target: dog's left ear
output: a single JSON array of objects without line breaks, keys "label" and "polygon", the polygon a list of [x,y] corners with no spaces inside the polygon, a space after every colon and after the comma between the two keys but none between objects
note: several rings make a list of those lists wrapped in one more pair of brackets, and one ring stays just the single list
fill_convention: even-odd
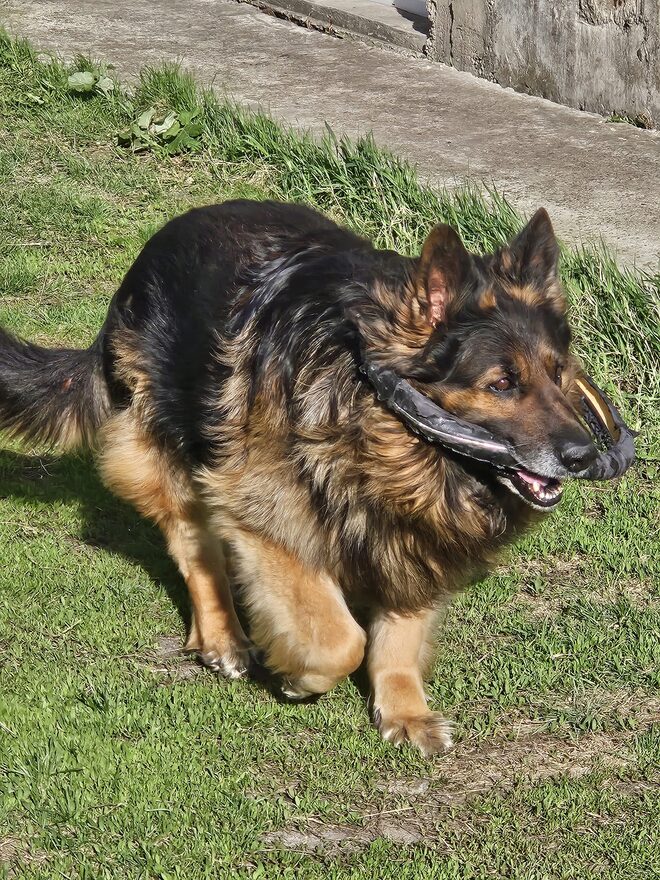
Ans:
[{"label": "dog's left ear", "polygon": [[545,290],[558,282],[559,246],[548,213],[544,208],[539,208],[526,226],[500,254],[500,264],[506,273],[525,284],[529,284],[540,290]]},{"label": "dog's left ear", "polygon": [[557,280],[558,274],[559,246],[549,216],[545,208],[539,208],[526,226],[513,241],[509,247],[510,251],[514,254],[523,280],[536,283],[539,287],[544,288]]},{"label": "dog's left ear", "polygon": [[474,280],[476,271],[473,259],[466,249],[457,233],[449,225],[439,224],[431,231],[424,244],[417,270],[415,282],[417,296],[422,312],[432,327],[445,322],[454,300]]}]

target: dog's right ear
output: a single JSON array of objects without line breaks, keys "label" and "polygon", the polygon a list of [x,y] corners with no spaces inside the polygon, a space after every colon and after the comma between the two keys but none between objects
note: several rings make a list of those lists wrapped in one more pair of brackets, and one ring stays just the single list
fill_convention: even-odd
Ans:
[{"label": "dog's right ear", "polygon": [[431,232],[425,241],[417,269],[415,281],[416,292],[421,311],[432,328],[445,322],[453,300],[476,279],[476,268],[473,260],[457,233],[449,225],[439,224]]}]

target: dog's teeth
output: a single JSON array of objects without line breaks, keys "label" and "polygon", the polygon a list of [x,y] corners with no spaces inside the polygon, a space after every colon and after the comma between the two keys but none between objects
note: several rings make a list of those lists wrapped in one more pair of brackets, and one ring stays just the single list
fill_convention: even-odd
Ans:
[{"label": "dog's teeth", "polygon": [[533,481],[532,486],[533,490],[536,494],[540,494],[541,490],[541,486],[540,482],[536,481]]}]

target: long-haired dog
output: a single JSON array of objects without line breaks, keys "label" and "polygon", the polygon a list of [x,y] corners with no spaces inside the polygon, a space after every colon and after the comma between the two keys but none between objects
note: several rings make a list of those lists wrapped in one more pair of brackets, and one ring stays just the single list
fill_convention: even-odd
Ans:
[{"label": "long-haired dog", "polygon": [[[158,523],[189,590],[194,614],[187,644],[212,669],[232,678],[246,673],[253,643],[292,699],[325,692],[366,662],[375,723],[385,739],[398,743],[408,739],[428,754],[450,745],[449,724],[427,707],[422,678],[436,616],[448,598],[491,565],[499,549],[560,501],[562,476],[590,464],[598,450],[571,402],[571,388],[581,369],[569,350],[571,336],[557,270],[558,246],[547,214],[542,209],[509,245],[492,255],[472,256],[449,225],[433,228],[418,259],[380,250],[314,211],[297,205],[237,201],[190,211],[167,224],[146,245],[115,294],[99,336],[88,350],[45,349],[0,332],[0,428],[65,448],[86,444],[95,448],[101,476],[110,489]],[[394,370],[447,411],[508,439],[524,464],[507,472],[456,454],[416,436],[380,402],[359,368],[366,359]],[[235,612],[228,565],[249,619],[249,642]]]}]

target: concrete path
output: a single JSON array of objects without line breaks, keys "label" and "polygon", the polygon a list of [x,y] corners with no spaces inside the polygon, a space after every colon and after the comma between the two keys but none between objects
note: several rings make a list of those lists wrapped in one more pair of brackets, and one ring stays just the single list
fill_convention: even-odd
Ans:
[{"label": "concrete path", "polygon": [[435,183],[453,185],[470,177],[492,183],[525,212],[546,205],[561,236],[573,243],[603,239],[626,262],[657,270],[660,256],[660,135],[574,111],[537,98],[523,96],[434,63],[312,31],[263,14],[250,5],[213,0],[1,0],[0,20],[11,33],[29,38],[35,45],[68,56],[81,51],[115,64],[120,76],[135,74],[142,65],[176,58],[224,94],[267,110],[279,118],[320,133],[326,120],[337,133],[357,134],[372,130],[378,142],[416,164],[422,177]]}]

